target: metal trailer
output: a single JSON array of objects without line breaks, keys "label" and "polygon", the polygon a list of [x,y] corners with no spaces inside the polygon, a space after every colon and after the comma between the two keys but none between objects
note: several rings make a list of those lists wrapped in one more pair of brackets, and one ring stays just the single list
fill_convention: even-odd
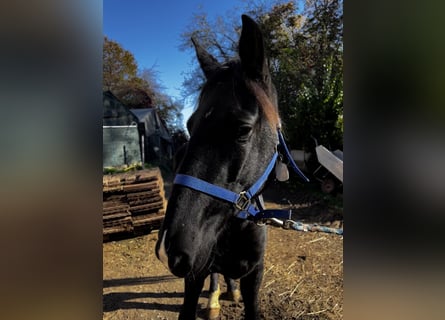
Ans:
[{"label": "metal trailer", "polygon": [[[315,149],[318,163],[320,164],[312,174],[316,180],[318,180],[321,184],[321,188],[324,193],[330,193],[343,185],[343,152],[340,150],[331,151],[322,145],[318,145],[317,139],[313,138],[316,146]],[[292,157],[297,164],[303,171],[307,172],[311,171],[307,164],[312,155],[311,153],[303,150],[291,150]]]},{"label": "metal trailer", "polygon": [[321,188],[323,192],[328,193],[332,192],[343,184],[343,152],[340,150],[331,151],[326,148],[322,145],[317,145],[315,149],[318,161],[320,165],[313,173],[314,177],[321,182]]}]

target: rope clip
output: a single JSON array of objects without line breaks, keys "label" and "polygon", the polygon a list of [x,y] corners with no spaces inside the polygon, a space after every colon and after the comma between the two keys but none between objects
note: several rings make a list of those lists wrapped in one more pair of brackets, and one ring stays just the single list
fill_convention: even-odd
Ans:
[{"label": "rope clip", "polygon": [[291,229],[294,223],[294,221],[289,219],[285,220],[283,222],[282,228],[286,230],[287,230]]}]

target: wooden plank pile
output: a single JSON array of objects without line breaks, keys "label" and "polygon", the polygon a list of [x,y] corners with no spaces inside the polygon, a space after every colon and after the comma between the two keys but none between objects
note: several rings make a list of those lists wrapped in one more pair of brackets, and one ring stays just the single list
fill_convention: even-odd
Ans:
[{"label": "wooden plank pile", "polygon": [[103,235],[106,236],[117,233],[133,233],[137,231],[150,230],[159,226],[165,214],[166,203],[164,189],[163,181],[159,168],[147,169],[131,172],[108,175],[103,175]]}]

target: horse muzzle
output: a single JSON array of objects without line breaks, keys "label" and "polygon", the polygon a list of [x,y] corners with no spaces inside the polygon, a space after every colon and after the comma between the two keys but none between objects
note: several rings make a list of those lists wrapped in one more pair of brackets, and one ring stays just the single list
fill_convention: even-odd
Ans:
[{"label": "horse muzzle", "polygon": [[169,270],[172,274],[178,277],[184,277],[192,271],[193,264],[191,255],[185,250],[181,249],[181,246],[172,246],[170,241],[166,240],[168,230],[164,230],[162,238],[158,243],[156,247],[156,254],[158,258]]}]

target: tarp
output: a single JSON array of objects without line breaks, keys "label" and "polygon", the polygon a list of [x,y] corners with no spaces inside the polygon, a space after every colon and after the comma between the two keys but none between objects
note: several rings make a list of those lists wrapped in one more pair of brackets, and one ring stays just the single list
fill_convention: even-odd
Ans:
[{"label": "tarp", "polygon": [[138,118],[122,103],[109,91],[103,93],[103,167],[117,167],[125,165],[131,165],[137,163],[141,163],[142,159],[140,136],[138,128]]},{"label": "tarp", "polygon": [[139,133],[137,125],[131,125],[129,126],[103,126],[103,167],[119,167],[125,165],[131,166],[129,165],[137,164],[142,162],[141,151],[139,139]]}]

